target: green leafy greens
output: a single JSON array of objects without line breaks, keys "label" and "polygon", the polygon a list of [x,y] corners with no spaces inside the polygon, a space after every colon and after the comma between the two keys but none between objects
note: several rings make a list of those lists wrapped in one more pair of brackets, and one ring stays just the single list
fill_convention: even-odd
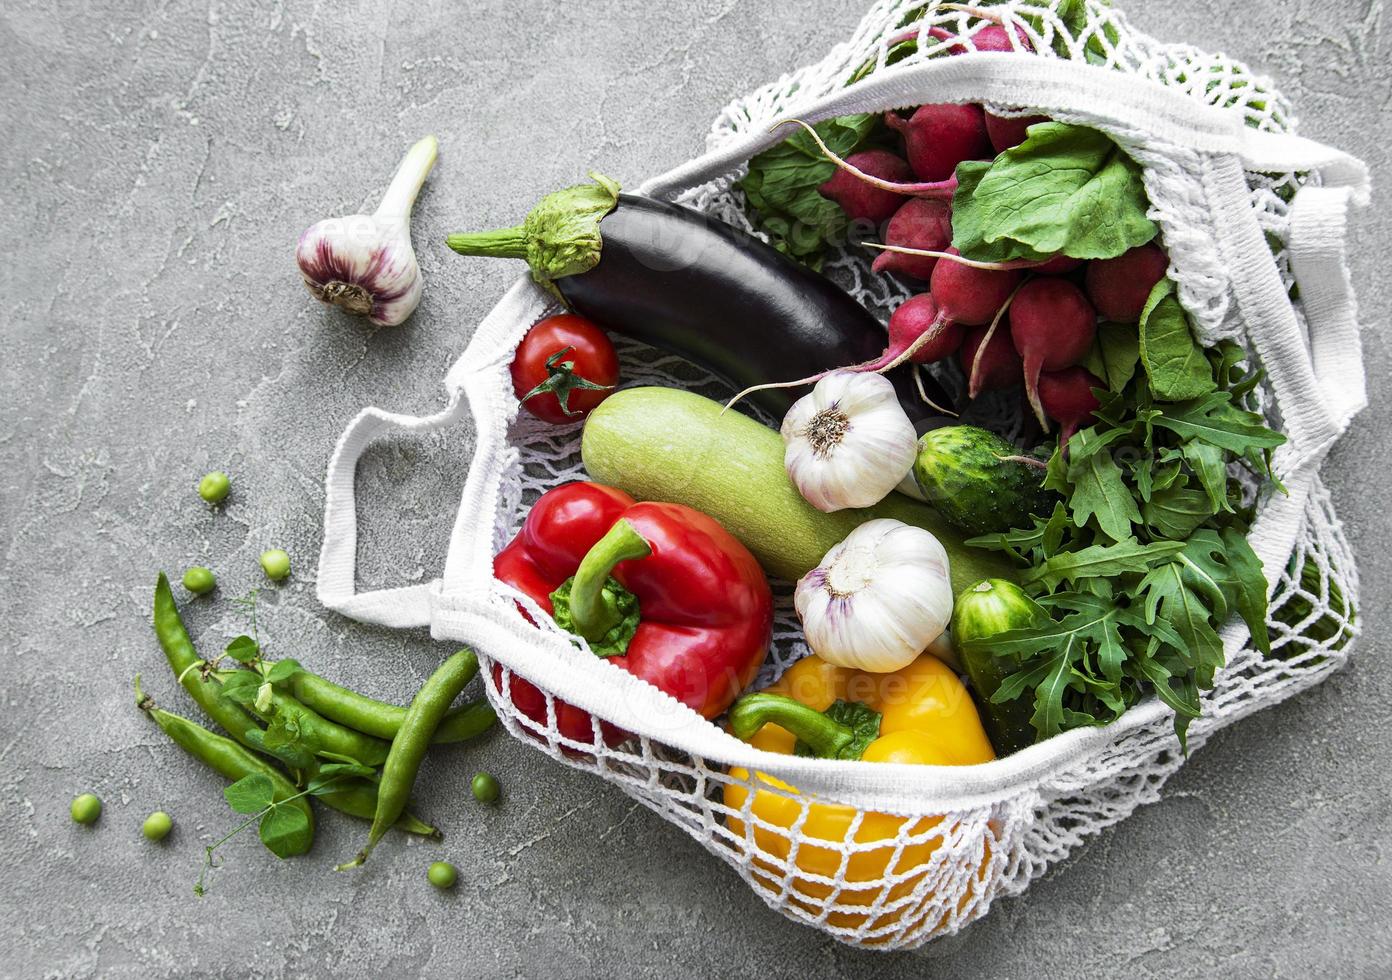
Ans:
[{"label": "green leafy greens", "polygon": [[1033,527],[973,539],[969,544],[1006,552],[1029,566],[1023,581],[1051,616],[1031,626],[967,642],[1011,662],[1015,668],[991,699],[997,702],[1033,697],[1033,724],[1040,740],[1069,728],[1109,723],[1151,691],[1175,712],[1175,727],[1183,746],[1188,726],[1200,712],[1200,695],[1226,660],[1220,630],[1231,615],[1242,617],[1259,649],[1269,653],[1266,581],[1261,563],[1247,542],[1247,512],[1238,487],[1227,478],[1230,464],[1244,465],[1269,481],[1269,451],[1284,442],[1247,403],[1261,376],[1242,370],[1243,352],[1231,343],[1206,351],[1195,342],[1188,318],[1166,283],[1154,290],[1139,328],[1105,324],[1091,360],[1111,390],[1101,391],[1095,424],[1079,431],[1049,461],[1045,484],[1064,498],[1047,519],[1033,518]]},{"label": "green leafy greens", "polygon": [[1158,230],[1147,214],[1147,201],[1139,167],[1104,132],[1054,121],[1032,125],[1024,142],[1001,153],[994,161],[964,161],[957,166],[958,186],[952,202],[953,243],[963,256],[982,261],[1045,260],[1058,253],[1081,259],[1110,258],[1153,239]]},{"label": "green leafy greens", "polygon": [[[757,217],[759,226],[775,247],[794,258],[814,265],[829,241],[844,235],[850,223],[839,205],[818,193],[818,188],[835,174],[836,166],[826,158],[807,133],[801,129],[790,138],[751,159],[747,174],[739,183]],[[860,114],[827,120],[813,127],[831,150],[842,157],[848,156],[866,143],[878,126],[878,115]]]}]

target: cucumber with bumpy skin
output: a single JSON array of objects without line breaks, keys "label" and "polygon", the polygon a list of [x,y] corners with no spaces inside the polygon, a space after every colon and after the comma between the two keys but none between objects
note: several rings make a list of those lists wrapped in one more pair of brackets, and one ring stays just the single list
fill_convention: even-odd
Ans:
[{"label": "cucumber with bumpy skin", "polygon": [[950,524],[971,536],[1010,530],[1015,527],[1028,526],[1031,515],[1048,513],[1052,494],[1043,488],[1044,462],[1025,455],[1001,437],[977,426],[961,425],[936,429],[921,435],[913,475],[924,497]]},{"label": "cucumber with bumpy skin", "polygon": [[1009,659],[996,656],[989,650],[992,636],[1011,630],[1030,627],[1048,614],[1014,583],[998,579],[988,579],[975,584],[957,594],[951,624],[952,640],[960,663],[968,675],[985,728],[998,755],[1004,756],[1033,744],[1036,735],[1031,720],[1034,708],[1032,690],[1027,690],[1021,698],[995,704],[990,700],[1004,680],[1019,669],[1019,664]]},{"label": "cucumber with bumpy skin", "polygon": [[724,411],[721,404],[691,392],[655,387],[625,389],[608,397],[585,421],[581,454],[590,478],[645,500],[680,503],[710,515],[746,546],[771,575],[794,581],[821,563],[826,553],[863,522],[876,518],[891,518],[923,528],[937,536],[949,555],[954,591],[985,577],[1016,579],[1016,570],[997,554],[964,546],[961,537],[933,509],[894,492],[875,507],[824,513],[806,503],[788,477],[784,465],[784,443],[778,433],[735,411]]}]

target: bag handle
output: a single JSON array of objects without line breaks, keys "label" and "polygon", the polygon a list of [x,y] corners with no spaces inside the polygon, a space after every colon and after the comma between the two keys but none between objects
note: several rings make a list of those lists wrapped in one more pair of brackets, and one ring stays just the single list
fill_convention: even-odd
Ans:
[{"label": "bag handle", "polygon": [[1316,379],[1339,433],[1344,433],[1353,417],[1368,403],[1356,302],[1347,264],[1347,223],[1350,204],[1358,203],[1360,191],[1366,196],[1366,187],[1348,186],[1335,187],[1306,185],[1297,192],[1290,208],[1290,235],[1286,246],[1292,272],[1298,285],[1309,334],[1309,341]]},{"label": "bag handle", "polygon": [[318,568],[317,595],[323,605],[356,620],[394,628],[429,626],[435,581],[402,587],[356,592],[357,519],[355,493],[356,467],[364,451],[378,436],[393,429],[411,432],[428,432],[452,424],[462,416],[465,405],[462,389],[453,389],[447,407],[434,415],[418,416],[387,412],[375,407],[364,408],[346,427],[328,463],[323,541]]},{"label": "bag handle", "polygon": [[[848,114],[881,111],[889,107],[916,105],[930,92],[934,101],[964,101],[1025,106],[1054,115],[1077,116],[1091,125],[1150,133],[1155,139],[1207,153],[1242,152],[1246,138],[1242,117],[1237,113],[1195,103],[1193,97],[1145,78],[1065,59],[1043,58],[1031,54],[971,53],[878,71],[863,80],[779,109],[776,119],[794,116],[813,123]],[[789,133],[761,128],[739,134],[710,151],[640,185],[637,194],[669,199],[688,189],[733,172],[758,153],[784,140]],[[1294,144],[1280,143],[1287,150]]]},{"label": "bag handle", "polygon": [[[394,628],[432,626],[438,596],[449,590],[477,597],[486,594],[491,579],[490,534],[502,468],[489,465],[506,451],[506,429],[517,408],[503,379],[521,333],[552,308],[554,301],[524,275],[477,327],[471,341],[444,378],[450,401],[439,413],[421,416],[388,412],[375,407],[364,408],[345,428],[330,459],[327,472],[323,538],[316,595],[324,606],[356,620]],[[476,445],[455,520],[442,576],[427,583],[357,593],[356,589],[357,516],[355,494],[356,467],[367,446],[391,429],[423,433],[452,425],[474,406]]]}]

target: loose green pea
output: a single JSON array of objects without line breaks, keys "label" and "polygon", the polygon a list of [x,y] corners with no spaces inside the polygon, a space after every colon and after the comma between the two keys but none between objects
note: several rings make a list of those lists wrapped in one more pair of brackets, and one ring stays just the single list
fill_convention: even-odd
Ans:
[{"label": "loose green pea", "polygon": [[226,499],[230,491],[230,481],[226,473],[219,471],[212,471],[202,477],[198,485],[198,492],[201,498],[210,503],[218,503]]},{"label": "loose green pea", "polygon": [[427,876],[430,883],[437,888],[443,890],[453,888],[457,880],[457,870],[453,864],[443,861],[436,861],[429,866]]},{"label": "loose green pea", "polygon": [[78,795],[71,803],[70,812],[72,819],[77,823],[85,825],[95,823],[100,817],[102,810],[101,800],[95,795],[90,793]]},{"label": "loose green pea", "polygon": [[148,816],[142,826],[142,832],[146,839],[157,842],[162,840],[171,832],[173,825],[172,819],[169,814],[163,811],[156,811]]},{"label": "loose green pea", "polygon": [[196,595],[203,595],[212,591],[216,585],[216,580],[212,571],[205,566],[193,566],[185,571],[182,581],[185,588],[190,592]]},{"label": "loose green pea", "polygon": [[282,549],[269,549],[262,553],[259,560],[262,568],[266,575],[274,581],[281,581],[289,576],[291,569],[290,555]]},{"label": "loose green pea", "polygon": [[476,800],[482,803],[491,803],[499,797],[500,787],[498,780],[490,773],[484,771],[476,774],[471,780],[471,790]]}]

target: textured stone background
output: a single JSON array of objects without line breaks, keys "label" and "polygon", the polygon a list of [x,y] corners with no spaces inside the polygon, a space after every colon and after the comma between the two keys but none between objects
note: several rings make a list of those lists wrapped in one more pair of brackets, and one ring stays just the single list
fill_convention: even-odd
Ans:
[{"label": "textured stone background", "polygon": [[[186,759],[132,708],[128,682],[138,670],[168,707],[186,710],[146,626],[154,570],[211,564],[223,588],[188,609],[194,637],[213,649],[242,625],[228,599],[260,582],[256,554],[278,544],[295,556],[294,579],[265,598],[262,631],[281,652],[389,698],[406,698],[443,651],[425,636],[361,627],[324,611],[312,595],[326,458],[343,424],[365,403],[419,413],[440,404],[439,379],[514,271],[449,255],[439,244],[449,229],[510,224],[540,193],[572,181],[591,165],[631,182],[697,153],[710,117],[731,97],[813,58],[852,29],[863,3],[803,0],[282,4],[5,0],[0,5],[0,183],[7,257],[0,265],[4,354],[0,359],[0,633],[8,667],[0,677],[0,971],[19,976],[259,975],[568,972],[1054,976],[1384,976],[1392,953],[1389,667],[1386,465],[1392,418],[1381,388],[1390,364],[1381,326],[1392,293],[1379,269],[1392,225],[1378,210],[1358,220],[1355,253],[1374,403],[1332,457],[1328,478],[1362,558],[1366,634],[1354,665],[1323,686],[1221,734],[1167,787],[1164,803],[1141,810],[965,933],[910,956],[859,954],[781,919],[690,840],[600,782],[562,769],[503,737],[432,755],[418,789],[464,876],[453,894],[434,893],[422,874],[437,850],[393,839],[364,873],[334,875],[331,862],[353,852],[363,828],[329,816],[311,858],[277,864],[250,838],[234,843],[201,904],[190,895],[202,844],[230,821],[215,778]],[[1208,2],[1130,5],[1142,28],[1228,51],[1277,76],[1300,108],[1305,132],[1360,154],[1391,184],[1385,118],[1392,101],[1392,43],[1381,0]],[[414,223],[428,291],[411,324],[379,333],[326,312],[305,297],[289,257],[297,233],[314,219],[368,206],[405,146],[427,130],[439,133],[444,151]],[[361,465],[363,513],[378,529],[361,542],[365,588],[420,579],[437,569],[471,438],[462,432],[375,448]],[[198,475],[217,466],[234,474],[234,497],[213,514],[192,493]],[[467,776],[485,764],[503,778],[504,804],[484,810],[467,798]],[[94,830],[69,823],[68,799],[86,789],[103,795],[107,812]],[[178,829],[163,847],[139,839],[139,821],[157,806],[174,813]]]}]

